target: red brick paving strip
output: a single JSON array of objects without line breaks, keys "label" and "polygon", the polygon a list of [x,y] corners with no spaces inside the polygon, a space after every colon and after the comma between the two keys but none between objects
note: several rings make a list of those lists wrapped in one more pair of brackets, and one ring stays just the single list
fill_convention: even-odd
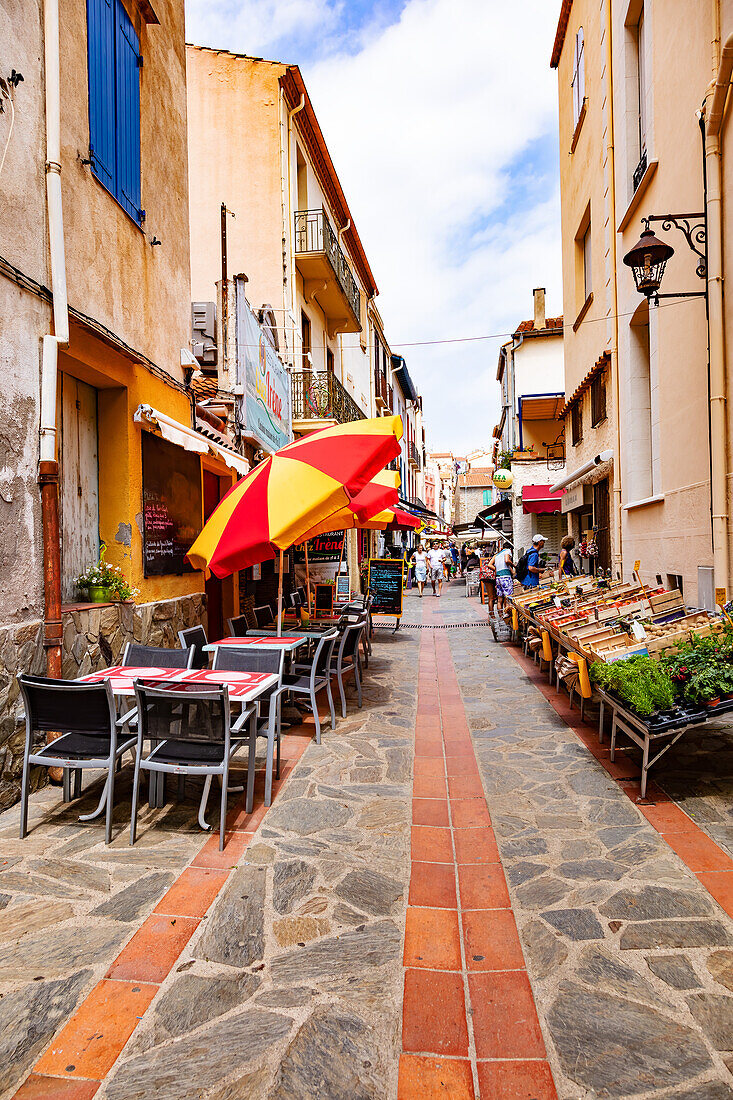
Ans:
[{"label": "red brick paving strip", "polygon": [[398,1100],[420,1100],[440,1096],[467,1100],[557,1100],[511,904],[447,639],[433,631],[421,632],[413,794],[412,867],[405,932],[402,1049],[399,1070]]},{"label": "red brick paving strip", "polygon": [[[206,839],[190,865],[184,869],[149,916],[111,964],[105,977],[94,987],[47,1049],[11,1100],[91,1100],[109,1072],[199,924],[215,900],[268,810],[261,804],[248,816],[243,797],[230,811],[227,818],[228,835],[223,853],[218,851],[218,830]],[[273,802],[310,740],[301,727],[283,735],[282,779],[273,781]],[[262,789],[263,776],[258,774],[257,789]],[[305,725],[309,735],[312,718]]]},{"label": "red brick paving strip", "polygon": [[[679,807],[651,780],[647,786],[646,801],[638,804],[638,809],[698,879],[728,916],[733,917],[733,859],[720,847]],[[551,688],[534,662],[515,647],[507,647],[530,680],[631,800],[635,802],[640,798],[639,767],[623,754],[612,763],[608,744],[599,744],[597,728],[582,722],[578,711],[571,709],[568,696]]]}]

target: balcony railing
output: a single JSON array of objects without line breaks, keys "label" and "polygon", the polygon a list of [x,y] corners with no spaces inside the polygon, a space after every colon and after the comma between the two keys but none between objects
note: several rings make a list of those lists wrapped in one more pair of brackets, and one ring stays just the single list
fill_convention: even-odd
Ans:
[{"label": "balcony railing", "polygon": [[377,405],[392,412],[393,406],[393,393],[392,388],[387,382],[386,375],[381,371],[377,371],[375,375],[375,397]]},{"label": "balcony railing", "polygon": [[356,320],[360,321],[361,316],[360,299],[360,292],[348,262],[342,250],[325,210],[295,211],[295,247],[296,255],[315,253],[325,253]]},{"label": "balcony railing", "polygon": [[632,180],[633,190],[634,194],[636,192],[646,171],[648,163],[646,150],[644,150],[641,155],[640,160],[633,174]]},{"label": "balcony railing", "polygon": [[308,372],[293,372],[291,376],[292,406],[292,420],[334,419],[337,423],[346,423],[366,418],[364,413],[342,385],[331,372],[320,373]]},{"label": "balcony railing", "polygon": [[419,470],[421,466],[419,451],[414,441],[410,441],[408,444],[408,460],[415,469]]}]

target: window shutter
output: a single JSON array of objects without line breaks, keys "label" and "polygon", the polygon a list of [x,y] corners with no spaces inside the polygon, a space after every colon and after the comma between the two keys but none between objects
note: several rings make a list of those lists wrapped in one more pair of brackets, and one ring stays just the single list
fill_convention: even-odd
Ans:
[{"label": "window shutter", "polygon": [[140,73],[141,58],[139,43],[135,30],[120,0],[115,0],[117,25],[116,44],[116,76],[117,122],[116,145],[117,177],[114,192],[121,205],[136,222],[141,222],[140,167]]},{"label": "window shutter", "polygon": [[90,155],[92,170],[102,184],[110,190],[114,190],[115,166],[115,91],[114,0],[87,0],[87,23]]}]

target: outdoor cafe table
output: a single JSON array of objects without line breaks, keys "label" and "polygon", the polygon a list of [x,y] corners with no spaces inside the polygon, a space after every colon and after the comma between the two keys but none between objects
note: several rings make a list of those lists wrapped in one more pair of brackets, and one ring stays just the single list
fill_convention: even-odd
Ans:
[{"label": "outdoor cafe table", "polygon": [[[133,696],[135,691],[134,684],[137,679],[199,684],[203,686],[227,686],[230,702],[236,702],[244,708],[277,684],[278,678],[275,674],[216,670],[125,666],[113,666],[79,678],[79,682],[94,683],[109,681],[113,694],[118,697]],[[162,805],[162,782],[159,787],[151,782],[151,804]],[[79,820],[90,821],[102,812],[106,803],[106,785],[99,806],[92,814],[82,816]]]},{"label": "outdoor cafe table", "polygon": [[214,652],[218,647],[235,648],[270,649],[277,648],[283,649],[288,653],[292,653],[307,641],[307,635],[302,630],[295,633],[285,632],[281,637],[264,630],[261,635],[253,635],[226,637],[207,644],[202,648],[207,652]]}]

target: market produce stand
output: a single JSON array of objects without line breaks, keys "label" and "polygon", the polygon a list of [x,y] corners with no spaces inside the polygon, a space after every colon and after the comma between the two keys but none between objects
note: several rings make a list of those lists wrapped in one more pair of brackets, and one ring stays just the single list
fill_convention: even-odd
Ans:
[{"label": "market produce stand", "polygon": [[[686,608],[679,592],[656,588],[648,591],[641,584],[604,582],[600,585],[591,577],[556,583],[546,582],[534,590],[518,587],[509,601],[513,642],[523,644],[526,653],[531,649],[535,660],[548,665],[550,684],[555,672],[557,692],[565,679],[572,705],[575,692],[580,695],[581,718],[585,717],[585,703],[592,698],[599,704],[598,732],[602,744],[607,710],[611,717],[611,761],[615,756],[618,734],[624,735],[641,750],[641,798],[645,798],[649,771],[684,734],[733,708],[733,698],[713,707],[682,701],[645,717],[600,683],[590,684],[602,667],[639,656],[658,661],[680,642],[698,641],[724,631],[724,619],[703,610]],[[669,677],[647,661],[645,666],[652,683],[663,679],[670,704],[673,699]],[[624,676],[627,692],[629,678],[639,662],[632,662]],[[614,681],[613,671],[599,678]]]}]

